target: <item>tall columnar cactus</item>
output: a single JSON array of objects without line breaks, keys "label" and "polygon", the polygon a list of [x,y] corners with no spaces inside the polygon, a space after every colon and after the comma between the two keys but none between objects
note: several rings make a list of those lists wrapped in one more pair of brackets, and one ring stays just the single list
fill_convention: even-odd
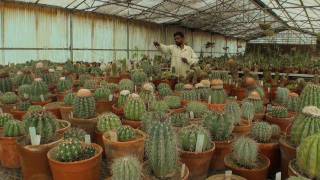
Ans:
[{"label": "tall columnar cactus", "polygon": [[111,130],[115,130],[121,126],[121,122],[120,118],[116,115],[112,113],[107,112],[107,113],[102,114],[98,116],[97,128],[99,132],[103,133]]},{"label": "tall columnar cactus", "polygon": [[86,89],[81,89],[77,92],[73,105],[73,113],[74,117],[78,118],[87,119],[94,118],[96,115],[96,109],[95,100],[90,90]]},{"label": "tall columnar cactus", "polygon": [[253,103],[252,103],[248,101],[244,101],[242,104],[241,108],[241,112],[242,118],[251,122],[253,120],[255,113],[255,109]]},{"label": "tall columnar cactus", "polygon": [[123,142],[125,142],[133,140],[136,138],[136,134],[135,129],[132,128],[132,127],[124,125],[125,126],[121,126],[116,129],[118,141]]},{"label": "tall columnar cactus", "polygon": [[43,79],[39,78],[35,78],[31,86],[30,93],[30,97],[32,101],[42,101],[41,96],[43,96],[43,99],[46,100],[48,99],[48,87],[46,83],[41,80]]},{"label": "tall columnar cactus", "polygon": [[145,132],[149,133],[149,131],[154,124],[155,123],[163,120],[168,118],[166,114],[167,113],[156,111],[148,111],[143,114],[141,118],[142,122],[142,128]]},{"label": "tall columnar cactus", "polygon": [[299,102],[300,104],[299,100],[300,102],[299,97],[299,95],[295,93],[290,93],[288,99],[287,106],[288,110],[294,112],[298,112],[299,110]]},{"label": "tall columnar cactus", "polygon": [[279,137],[281,134],[281,130],[279,126],[275,124],[271,124],[272,133],[272,137]]},{"label": "tall columnar cactus", "polygon": [[36,111],[29,111],[24,117],[25,127],[26,133],[27,131],[29,135],[29,128],[31,127],[35,127],[36,131],[37,134],[41,136],[41,144],[44,144],[50,142],[54,137],[58,128],[58,124],[55,119],[55,118],[51,113],[44,110],[38,110]]},{"label": "tall columnar cactus", "polygon": [[7,113],[4,113],[0,114],[0,127],[4,127],[5,123],[11,120],[14,120],[13,116],[11,114]]},{"label": "tall columnar cactus", "polygon": [[256,141],[261,143],[265,143],[269,142],[273,134],[271,125],[266,122],[257,122],[253,127],[251,130],[251,135]]},{"label": "tall columnar cactus", "polygon": [[147,82],[148,78],[146,74],[143,71],[143,70],[136,69],[138,70],[134,70],[131,74],[131,78],[135,85],[139,86],[146,82]]},{"label": "tall columnar cactus", "polygon": [[24,84],[31,84],[33,80],[33,78],[31,72],[32,71],[26,70],[25,70],[21,73],[17,74],[15,83],[16,83],[17,86],[20,86]]},{"label": "tall columnar cactus", "polygon": [[227,118],[232,121],[235,123],[233,124],[239,124],[241,120],[241,109],[239,105],[235,100],[231,99],[230,98],[227,102],[225,109],[226,118]]},{"label": "tall columnar cactus", "polygon": [[184,89],[184,85],[186,84],[182,83],[177,83],[175,86],[175,91],[182,91]]},{"label": "tall columnar cactus", "polygon": [[67,106],[72,106],[76,97],[75,93],[71,92],[67,94],[64,96],[64,104]]},{"label": "tall columnar cactus", "polygon": [[242,167],[247,168],[249,169],[254,168],[257,166],[258,154],[258,147],[257,143],[253,140],[249,138],[245,137],[241,137],[235,141],[233,145],[232,158],[235,162],[237,164]]},{"label": "tall columnar cactus", "polygon": [[18,96],[13,92],[7,92],[1,96],[1,102],[4,104],[15,104],[18,100]]},{"label": "tall columnar cactus", "polygon": [[209,112],[204,118],[204,126],[210,131],[212,138],[213,141],[222,141],[230,139],[232,132],[234,128],[234,123],[226,118],[225,119],[225,114],[220,113],[216,112]]},{"label": "tall columnar cactus", "polygon": [[193,101],[189,103],[186,108],[187,112],[193,112],[194,116],[194,118],[200,118],[202,117],[209,111],[207,105],[203,103],[197,101]]},{"label": "tall columnar cactus", "polygon": [[104,87],[110,90],[111,92],[112,93],[113,93],[119,90],[119,85],[114,83],[106,83],[108,84],[101,86]]},{"label": "tall columnar cactus", "polygon": [[31,105],[30,101],[20,101],[19,103],[18,101],[17,108],[19,111],[27,111],[28,109]]},{"label": "tall columnar cactus", "polygon": [[31,90],[31,85],[29,84],[25,84],[18,87],[18,94],[20,98],[25,99],[29,99]]},{"label": "tall columnar cactus", "polygon": [[142,90],[139,94],[139,95],[144,102],[148,107],[152,105],[152,104],[156,99],[154,92],[154,90],[153,86],[149,83],[145,83],[142,88]]},{"label": "tall columnar cactus", "polygon": [[120,91],[118,100],[117,101],[117,107],[123,108],[125,105],[130,94],[129,90],[123,90],[121,91]]},{"label": "tall columnar cactus", "polygon": [[209,150],[212,146],[211,139],[211,137],[209,133],[206,129],[201,126],[197,125],[191,125],[181,129],[181,130],[179,133],[179,139],[180,145],[182,150],[186,151],[195,152],[198,138],[199,135],[203,135],[204,139],[203,140],[202,149],[199,150],[202,152]]},{"label": "tall columnar cactus", "polygon": [[275,101],[281,105],[283,105],[287,104],[290,91],[286,88],[278,87],[276,93],[276,97]]},{"label": "tall columnar cactus", "polygon": [[208,101],[208,98],[211,94],[212,90],[208,87],[200,87],[196,89],[196,91],[201,100],[206,101]]},{"label": "tall columnar cactus", "polygon": [[71,89],[73,85],[71,80],[67,78],[64,77],[60,77],[60,78],[57,84],[57,88],[58,92],[65,92]]},{"label": "tall columnar cactus", "polygon": [[150,130],[149,138],[146,144],[146,153],[149,160],[149,164],[154,175],[159,178],[166,178],[171,175],[175,174],[178,160],[178,153],[176,148],[177,146],[175,134],[169,122],[156,122]]},{"label": "tall columnar cactus", "polygon": [[215,79],[211,81],[211,89],[212,89],[210,93],[211,99],[211,103],[214,104],[224,104],[226,100],[227,96],[223,88],[223,81],[219,79]]},{"label": "tall columnar cactus", "polygon": [[290,141],[294,146],[298,146],[303,140],[304,139],[309,136],[320,132],[320,109],[314,106],[306,106],[302,111],[295,119],[292,126],[290,136]]},{"label": "tall columnar cactus", "polygon": [[167,103],[165,101],[161,100],[159,101],[155,101],[152,105],[150,109],[154,111],[167,112],[169,111],[169,107]]},{"label": "tall columnar cactus", "polygon": [[24,134],[24,130],[23,123],[19,121],[13,120],[9,120],[9,121],[5,123],[4,128],[4,136],[7,137],[16,137],[20,136]]},{"label": "tall columnar cactus", "polygon": [[107,88],[103,87],[99,87],[101,88],[96,89],[94,93],[95,100],[98,101],[109,101],[109,96],[111,95],[111,91]]},{"label": "tall columnar cactus", "polygon": [[64,139],[74,139],[84,142],[85,140],[85,135],[87,135],[87,132],[84,130],[79,128],[71,127],[71,128],[67,130],[64,134]]},{"label": "tall columnar cactus", "polygon": [[170,116],[170,120],[172,125],[176,127],[181,127],[186,126],[189,122],[189,118],[190,120],[188,113],[183,112],[181,113],[175,113]]},{"label": "tall columnar cactus", "polygon": [[270,113],[271,113],[271,116],[278,118],[287,118],[288,116],[288,111],[286,107],[282,106],[273,106]]},{"label": "tall columnar cactus", "polygon": [[304,107],[309,106],[315,106],[319,108],[320,108],[320,85],[312,84],[307,84],[300,95],[300,104],[299,108],[301,111]]},{"label": "tall columnar cactus", "polygon": [[143,179],[142,174],[142,166],[138,159],[136,157],[126,156],[127,157],[122,157],[114,160],[111,167],[112,173],[112,179],[115,180],[141,180]]},{"label": "tall columnar cactus", "polygon": [[165,98],[164,96],[164,101],[166,102],[170,109],[176,109],[181,107],[181,102],[182,98],[179,96],[166,96]]},{"label": "tall columnar cactus", "polygon": [[119,83],[119,89],[122,90],[127,90],[131,92],[135,91],[134,90],[134,82],[132,80],[128,79],[122,79]]},{"label": "tall columnar cactus", "polygon": [[58,145],[57,151],[56,154],[56,159],[61,162],[74,162],[80,160],[83,152],[83,148],[81,143],[82,142],[75,139],[66,139]]},{"label": "tall columnar cactus", "polygon": [[308,178],[313,179],[320,179],[320,169],[319,171],[320,157],[319,153],[320,145],[320,135],[319,133],[305,138],[297,149],[296,164],[299,170],[303,172]]},{"label": "tall columnar cactus", "polygon": [[183,100],[193,101],[197,101],[198,99],[198,95],[196,91],[194,90],[184,90],[181,92]]},{"label": "tall columnar cactus", "polygon": [[141,116],[142,116],[145,111],[146,113],[146,108],[144,103],[142,99],[141,99],[139,95],[133,93],[133,94],[130,95],[125,106],[124,107],[124,112],[125,118],[129,120],[133,120],[137,121],[141,120]]},{"label": "tall columnar cactus", "polygon": [[10,91],[12,91],[13,83],[9,76],[8,72],[4,71],[6,70],[1,70],[0,73],[0,92],[4,93]]},{"label": "tall columnar cactus", "polygon": [[96,85],[96,81],[92,79],[88,79],[87,81],[86,79],[83,85],[83,88],[92,90],[96,89],[97,83]]},{"label": "tall columnar cactus", "polygon": [[261,99],[260,95],[255,91],[254,91],[252,92],[251,92],[247,99],[244,101],[248,101],[250,102],[254,105],[255,113],[260,113],[264,112],[264,105],[262,100]]}]

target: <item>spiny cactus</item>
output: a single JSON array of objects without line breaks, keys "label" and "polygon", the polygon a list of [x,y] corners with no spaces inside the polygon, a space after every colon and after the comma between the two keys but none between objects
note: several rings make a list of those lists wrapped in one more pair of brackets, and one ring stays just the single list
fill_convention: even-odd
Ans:
[{"label": "spiny cactus", "polygon": [[97,128],[99,132],[103,133],[111,130],[115,130],[121,126],[121,122],[119,117],[116,115],[108,112],[98,116]]},{"label": "spiny cactus", "polygon": [[51,86],[56,83],[57,79],[58,79],[56,75],[54,70],[52,69],[45,69],[39,74],[41,78],[41,80],[42,78],[44,82],[49,86]]},{"label": "spiny cactus", "polygon": [[276,93],[276,97],[275,101],[281,105],[283,105],[287,104],[290,91],[286,88],[278,87]]},{"label": "spiny cactus", "polygon": [[83,152],[83,148],[81,143],[82,142],[75,139],[70,139],[70,138],[65,140],[59,144],[56,153],[56,159],[61,162],[74,162],[80,160],[81,157]]},{"label": "spiny cactus", "polygon": [[247,101],[253,104],[253,108],[254,106],[255,113],[260,113],[264,112],[264,108],[263,101],[261,100],[255,99],[251,99],[247,98],[249,99],[244,100]]},{"label": "spiny cactus", "polygon": [[149,164],[154,175],[159,178],[166,178],[171,175],[175,173],[177,165],[178,159],[178,153],[176,148],[177,146],[175,134],[169,122],[158,122],[154,124],[150,130],[149,138],[146,144],[146,153],[149,160]]},{"label": "spiny cactus", "polygon": [[31,90],[31,85],[29,84],[25,84],[18,87],[18,93],[19,97],[25,99],[29,99]]},{"label": "spiny cactus", "polygon": [[58,92],[64,92],[71,89],[73,84],[72,85],[72,81],[70,79],[63,77],[61,77],[58,82],[57,84],[57,88]]},{"label": "spiny cactus", "polygon": [[41,106],[39,105],[32,105],[30,106],[29,107],[27,111],[29,112],[34,111],[40,111],[45,109]]},{"label": "spiny cactus", "polygon": [[64,139],[69,139],[69,138],[78,140],[84,142],[85,140],[85,135],[87,135],[87,132],[84,130],[79,128],[71,127],[71,128],[67,130],[64,134]]},{"label": "spiny cactus", "polygon": [[51,113],[44,110],[39,110],[37,111],[30,111],[25,115],[23,119],[25,123],[25,129],[28,133],[29,135],[29,128],[31,127],[35,127],[36,131],[36,135],[37,134],[41,136],[41,144],[44,144],[50,142],[54,137],[58,128],[58,124],[55,119],[55,118]]},{"label": "spiny cactus", "polygon": [[276,137],[280,136],[281,132],[281,130],[279,126],[275,124],[271,124],[272,133],[272,137]]},{"label": "spiny cactus", "polygon": [[212,146],[211,139],[211,137],[209,133],[206,129],[201,126],[197,125],[190,125],[190,126],[183,127],[179,133],[179,138],[181,149],[185,151],[195,152],[196,151],[197,139],[199,135],[203,135],[204,136],[203,145],[201,151],[202,152],[209,150]]},{"label": "spiny cactus", "polygon": [[6,70],[1,70],[0,73],[0,92],[4,93],[7,92],[12,91],[13,83],[9,76],[8,72],[4,71]]},{"label": "spiny cactus", "polygon": [[92,79],[92,76],[88,74],[80,74],[79,77],[80,82],[80,86],[84,86],[86,80],[87,81],[88,79]]},{"label": "spiny cactus", "polygon": [[96,116],[96,111],[95,100],[90,91],[91,90],[85,89],[80,89],[77,93],[77,94],[74,100],[73,107],[73,113],[74,117],[79,118],[88,119],[92,118]]},{"label": "spiny cactus", "polygon": [[4,113],[0,114],[0,127],[4,127],[5,123],[11,120],[14,120],[13,116],[11,114],[7,113]]},{"label": "spiny cactus", "polygon": [[31,105],[30,101],[20,101],[19,103],[18,101],[17,108],[19,111],[27,111],[28,109]]},{"label": "spiny cactus", "polygon": [[164,96],[164,101],[166,102],[170,109],[176,109],[181,107],[181,102],[182,98],[179,96],[166,96],[165,98]]},{"label": "spiny cactus", "polygon": [[126,105],[124,107],[124,114],[126,119],[139,121],[144,112],[146,112],[146,108],[144,103],[142,99],[136,94],[131,94],[128,99]]},{"label": "spiny cactus", "polygon": [[134,82],[132,80],[128,79],[122,79],[119,83],[119,87],[120,91],[123,90],[127,90],[131,92],[135,91],[134,90]]},{"label": "spiny cactus", "polygon": [[211,94],[212,90],[208,87],[199,87],[201,88],[197,88],[196,91],[198,95],[199,98],[200,96],[200,99],[204,101],[208,101],[208,98]]},{"label": "spiny cactus", "polygon": [[148,90],[142,90],[139,94],[139,95],[144,102],[148,107],[152,105],[152,102],[153,104],[156,100],[155,94],[154,93],[152,89],[152,91]]},{"label": "spiny cactus", "polygon": [[112,92],[110,93],[113,93],[119,90],[119,88],[118,84],[112,83],[106,83],[108,84],[101,86],[106,88],[108,89]]},{"label": "spiny cactus", "polygon": [[36,101],[38,102],[42,101],[41,98],[42,95],[43,97],[43,99],[46,100],[48,99],[48,87],[46,83],[41,80],[43,79],[39,78],[36,78],[31,85],[30,94],[31,97],[30,97],[32,101]]},{"label": "spiny cactus", "polygon": [[107,88],[103,87],[99,87],[101,88],[96,89],[94,93],[95,100],[98,101],[109,101],[109,96],[111,95],[111,91]]},{"label": "spiny cactus", "polygon": [[273,106],[270,113],[271,113],[271,116],[279,118],[287,118],[288,116],[288,111],[286,107],[280,106]]},{"label": "spiny cactus", "polygon": [[309,136],[320,132],[320,109],[314,106],[306,106],[302,111],[302,113],[298,114],[293,123],[290,134],[290,141],[294,146],[298,146],[301,142],[304,139]]},{"label": "spiny cactus", "polygon": [[254,89],[257,93],[258,91],[259,96],[260,94],[261,99],[264,99],[265,97],[264,89],[262,87],[258,86]]},{"label": "spiny cactus", "polygon": [[233,145],[232,158],[239,166],[249,169],[254,168],[257,166],[258,154],[258,147],[257,143],[253,140],[249,138],[245,137],[240,137],[235,141]]},{"label": "spiny cactus", "polygon": [[194,116],[194,118],[200,118],[202,117],[209,111],[207,105],[203,103],[197,101],[193,101],[189,103],[186,108],[187,112],[193,112]]},{"label": "spiny cactus", "polygon": [[123,142],[125,142],[133,140],[136,138],[136,134],[135,129],[132,128],[132,127],[124,125],[125,126],[121,126],[116,130],[118,141]]},{"label": "spiny cactus", "polygon": [[319,133],[305,138],[297,149],[296,164],[299,170],[309,178],[312,179],[320,179],[320,173],[319,169],[320,159],[319,151],[320,147],[320,135]]},{"label": "spiny cactus", "polygon": [[251,130],[251,136],[257,141],[261,143],[265,143],[269,142],[272,136],[272,129],[271,125],[270,125],[266,122],[258,122],[254,124]]},{"label": "spiny cactus", "polygon": [[17,86],[20,86],[24,84],[31,84],[33,79],[32,75],[30,71],[25,71],[20,74],[17,74],[15,82]]},{"label": "spiny cactus", "polygon": [[7,92],[1,96],[1,102],[4,104],[15,104],[18,100],[18,96],[13,92]]},{"label": "spiny cactus", "polygon": [[183,113],[175,113],[170,116],[170,120],[172,125],[176,127],[181,127],[186,126],[189,122],[189,118],[190,120],[188,113],[181,112]]},{"label": "spiny cactus", "polygon": [[85,81],[83,85],[83,88],[92,90],[96,89],[97,83],[96,85],[96,81],[92,79],[89,79]]},{"label": "spiny cactus", "polygon": [[227,102],[225,109],[226,118],[227,118],[233,122],[235,123],[233,124],[239,124],[241,120],[241,109],[238,103],[233,99],[229,99]]},{"label": "spiny cactus", "polygon": [[157,88],[159,90],[165,88],[171,89],[170,85],[166,83],[160,83]]},{"label": "spiny cactus", "polygon": [[153,103],[150,109],[150,110],[163,112],[167,112],[169,111],[169,107],[165,101],[157,101],[153,102]]},{"label": "spiny cactus", "polygon": [[234,123],[226,118],[225,119],[225,114],[220,113],[216,112],[209,112],[204,118],[204,126],[210,131],[211,135],[213,141],[221,141],[228,140],[231,136],[234,127]]},{"label": "spiny cactus", "polygon": [[253,120],[255,113],[255,109],[253,103],[249,102],[250,101],[245,101],[244,103],[243,101],[241,108],[241,112],[242,118],[246,119],[244,120],[249,120],[251,122]]},{"label": "spiny cactus", "polygon": [[9,120],[9,121],[5,123],[4,128],[4,136],[7,137],[16,137],[20,136],[24,134],[24,130],[23,123],[19,121],[13,120]]},{"label": "spiny cactus", "polygon": [[72,106],[75,98],[76,97],[75,93],[69,92],[71,93],[66,94],[64,97],[64,104],[68,106]]},{"label": "spiny cactus", "polygon": [[290,93],[288,100],[287,105],[288,110],[294,112],[298,112],[299,110],[299,104],[300,102],[298,94],[294,93]]},{"label": "spiny cactus", "polygon": [[197,101],[198,99],[198,95],[196,91],[194,90],[184,90],[180,93],[182,93],[182,96],[183,100],[193,101]]},{"label": "spiny cactus", "polygon": [[149,131],[153,125],[155,123],[163,120],[167,118],[166,114],[164,112],[158,111],[148,111],[150,112],[145,112],[142,116],[141,118],[143,126],[142,124],[142,126],[144,131],[148,133],[149,133]]},{"label": "spiny cactus", "polygon": [[211,103],[214,104],[224,104],[226,100],[227,96],[224,90],[225,89],[213,89],[209,92],[209,96],[211,96]]},{"label": "spiny cactus", "polygon": [[175,91],[182,91],[184,89],[184,85],[186,84],[182,83],[177,83],[175,86]]},{"label": "spiny cactus", "polygon": [[126,156],[127,157],[122,157],[114,160],[111,167],[112,173],[112,179],[115,180],[141,180],[143,179],[142,174],[142,166],[138,159],[136,157]]},{"label": "spiny cactus", "polygon": [[169,86],[169,88],[165,87],[161,88],[158,90],[160,96],[163,97],[170,95],[174,94],[173,93],[173,92]]},{"label": "spiny cactus", "polygon": [[299,108],[301,111],[304,107],[309,106],[315,106],[319,108],[320,108],[320,85],[312,84],[307,84],[300,95],[300,104]]},{"label": "spiny cactus", "polygon": [[138,70],[134,70],[131,74],[131,78],[135,85],[139,86],[146,82],[147,82],[148,78],[146,74],[143,71],[143,70],[136,69]]}]

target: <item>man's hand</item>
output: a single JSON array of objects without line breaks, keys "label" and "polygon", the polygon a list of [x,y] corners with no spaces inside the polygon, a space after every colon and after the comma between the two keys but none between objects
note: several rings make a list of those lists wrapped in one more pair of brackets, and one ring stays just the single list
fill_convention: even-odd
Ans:
[{"label": "man's hand", "polygon": [[187,59],[183,57],[182,56],[181,61],[187,64],[189,64]]},{"label": "man's hand", "polygon": [[153,43],[155,47],[159,47],[161,45],[156,41],[153,42]]}]

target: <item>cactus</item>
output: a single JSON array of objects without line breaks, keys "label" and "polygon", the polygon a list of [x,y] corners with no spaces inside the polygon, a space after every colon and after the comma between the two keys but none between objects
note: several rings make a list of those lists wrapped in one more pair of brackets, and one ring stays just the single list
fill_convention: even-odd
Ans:
[{"label": "cactus", "polygon": [[198,95],[196,91],[194,90],[184,90],[180,93],[182,93],[182,96],[183,100],[193,101],[197,101],[198,99]]},{"label": "cactus", "polygon": [[24,130],[23,123],[19,121],[13,120],[9,120],[9,121],[5,123],[4,128],[4,136],[7,137],[16,137],[20,136],[24,134]]},{"label": "cactus", "polygon": [[204,101],[208,101],[208,99],[211,94],[212,90],[210,88],[204,87],[200,87],[202,88],[197,88],[196,91],[198,95],[199,98],[200,96],[200,99]]},{"label": "cactus", "polygon": [[31,72],[32,71],[29,71],[25,70],[22,74],[18,74],[15,81],[16,85],[19,86],[26,84],[31,84],[33,80],[33,78]]},{"label": "cactus", "polygon": [[61,162],[74,162],[80,160],[83,152],[83,148],[81,143],[82,142],[75,139],[70,139],[70,138],[65,140],[59,144],[56,153],[56,159]]},{"label": "cactus", "polygon": [[149,160],[149,164],[154,175],[159,178],[168,178],[168,176],[175,174],[178,160],[179,156],[176,148],[177,146],[175,134],[169,122],[158,122],[154,124],[150,130],[149,138],[146,144],[146,153]]},{"label": "cactus", "polygon": [[181,107],[181,102],[182,98],[179,96],[168,96],[164,97],[164,100],[167,104],[170,109],[176,109]]},{"label": "cactus", "polygon": [[142,124],[142,126],[144,131],[148,133],[149,133],[149,131],[153,125],[155,123],[167,118],[166,114],[164,112],[156,111],[148,111],[150,112],[145,112],[142,116],[141,118],[143,126]]},{"label": "cactus", "polygon": [[27,111],[29,112],[34,111],[40,111],[44,109],[42,106],[38,105],[33,105],[29,106],[29,107]]},{"label": "cactus", "polygon": [[80,86],[84,86],[85,82],[89,79],[92,79],[92,76],[88,74],[80,74],[79,77],[80,82]]},{"label": "cactus", "polygon": [[72,106],[76,96],[75,93],[69,92],[71,93],[66,94],[64,97],[64,105],[71,106]]},{"label": "cactus", "polygon": [[264,112],[264,108],[263,101],[261,100],[255,99],[251,99],[247,98],[249,99],[244,100],[247,101],[253,104],[253,108],[254,106],[255,113],[260,113]]},{"label": "cactus", "polygon": [[193,112],[194,116],[194,118],[200,118],[202,117],[209,111],[207,105],[206,105],[203,103],[195,101],[193,101],[189,103],[186,108],[187,112]]},{"label": "cactus", "polygon": [[298,94],[294,93],[290,93],[289,96],[288,100],[287,105],[288,110],[294,112],[298,112],[299,110],[299,104],[300,102]]},{"label": "cactus", "polygon": [[131,74],[131,78],[135,85],[140,86],[144,83],[147,82],[148,78],[146,74],[142,71],[144,70],[134,70]]},{"label": "cactus", "polygon": [[1,96],[1,102],[4,104],[15,104],[18,100],[18,96],[13,92],[7,92]]},{"label": "cactus", "polygon": [[85,146],[84,146],[82,151],[82,155],[80,159],[80,160],[84,160],[89,159],[94,156],[95,156],[96,152],[97,153],[95,148],[93,148],[95,147],[91,145],[87,146],[89,145]]},{"label": "cactus", "polygon": [[28,109],[31,105],[30,101],[20,101],[17,105],[17,109],[20,111],[27,111]]},{"label": "cactus", "polygon": [[181,127],[186,126],[189,122],[189,117],[188,113],[187,113],[181,112],[183,113],[175,113],[170,116],[170,120],[172,125],[176,127]]},{"label": "cactus", "polygon": [[152,105],[156,100],[155,94],[154,93],[152,89],[152,91],[143,89],[139,94],[139,95],[144,102],[148,107]]},{"label": "cactus", "polygon": [[174,94],[173,93],[173,90],[172,92],[171,88],[164,87],[164,88],[159,89],[158,91],[160,96],[163,97],[170,95]]},{"label": "cactus", "polygon": [[112,94],[113,93],[117,91],[118,89],[119,91],[119,87],[118,84],[112,83],[107,83],[107,84],[102,87],[104,87],[110,90]]},{"label": "cactus", "polygon": [[74,139],[84,142],[85,140],[85,135],[87,135],[87,132],[84,130],[79,128],[71,127],[71,128],[67,130],[64,134],[64,139]]},{"label": "cactus", "polygon": [[259,86],[258,86],[254,89],[257,93],[258,91],[259,96],[260,94],[261,99],[264,99],[265,97],[265,93],[263,88]]},{"label": "cactus", "polygon": [[150,109],[154,111],[164,112],[168,112],[169,111],[169,107],[165,101],[155,101],[152,105]]},{"label": "cactus", "polygon": [[309,136],[320,132],[320,109],[314,106],[306,106],[302,111],[302,113],[298,114],[293,123],[290,134],[290,141],[294,146],[298,146],[301,142],[304,139]]},{"label": "cactus", "polygon": [[300,145],[297,149],[296,161],[296,165],[301,172],[311,179],[320,179],[320,173],[319,169],[320,159],[319,151],[320,147],[320,135],[319,133],[308,137],[302,141]]},{"label": "cactus", "polygon": [[138,121],[141,120],[141,116],[142,116],[145,111],[146,113],[146,108],[144,103],[142,99],[136,94],[131,94],[128,99],[126,104],[124,107],[124,115],[126,119]]},{"label": "cactus", "polygon": [[226,100],[227,96],[224,90],[225,89],[213,89],[209,92],[209,96],[211,96],[211,103],[214,104],[224,104]]},{"label": "cactus", "polygon": [[9,75],[5,70],[1,70],[0,73],[0,92],[4,93],[7,92],[12,91],[13,85],[13,83],[9,76]]},{"label": "cactus", "polygon": [[13,116],[11,114],[7,113],[1,113],[0,116],[0,127],[4,127],[5,123],[6,123],[11,120],[14,120]]},{"label": "cactus", "polygon": [[77,93],[77,94],[74,100],[73,107],[73,116],[77,118],[88,119],[92,118],[96,116],[96,111],[95,100],[90,91],[91,90],[85,89],[80,89]]},{"label": "cactus", "polygon": [[97,128],[99,132],[103,133],[112,130],[116,130],[117,128],[121,126],[121,122],[119,117],[117,115],[108,112],[98,116]]},{"label": "cactus", "polygon": [[43,71],[39,74],[42,80],[49,86],[51,86],[56,83],[57,79],[58,79],[53,69],[43,69],[45,70],[41,70]]},{"label": "cactus", "polygon": [[255,113],[255,109],[253,103],[249,102],[250,101],[247,101],[243,102],[243,103],[241,107],[241,114],[242,118],[251,122],[253,120]]},{"label": "cactus", "polygon": [[257,142],[261,143],[265,143],[269,142],[273,134],[271,125],[270,125],[266,122],[259,122],[255,123],[251,130],[251,135]]},{"label": "cactus", "polygon": [[202,152],[209,150],[212,147],[210,134],[209,133],[207,130],[200,126],[196,125],[191,125],[189,126],[183,127],[179,133],[179,138],[181,149],[185,151],[195,152],[196,150],[197,139],[199,135],[203,135],[204,136],[203,145],[201,151]]},{"label": "cactus", "polygon": [[257,143],[253,140],[249,138],[245,137],[241,137],[235,141],[233,145],[233,150],[231,156],[233,161],[241,167],[247,168],[248,169],[254,168],[257,166],[258,154],[258,147]]},{"label": "cactus", "polygon": [[278,118],[287,118],[288,116],[288,111],[286,107],[280,106],[273,106],[270,113],[271,113],[271,116]]},{"label": "cactus", "polygon": [[123,142],[125,142],[133,140],[136,138],[136,133],[134,129],[132,127],[124,125],[125,126],[121,126],[116,130],[118,141]]},{"label": "cactus", "polygon": [[43,96],[44,100],[47,100],[48,98],[48,87],[46,83],[41,80],[43,79],[37,78],[36,78],[31,85],[30,94],[31,97],[30,97],[32,101],[36,101],[38,102],[42,101],[41,99],[41,95]]},{"label": "cactus", "polygon": [[171,89],[171,88],[169,84],[165,83],[160,83],[157,88],[159,90],[164,88],[172,90]]},{"label": "cactus", "polygon": [[69,79],[64,78],[66,77],[61,77],[58,82],[57,84],[57,88],[58,92],[66,92],[66,91],[71,89],[73,85],[71,80]]},{"label": "cactus", "polygon": [[287,104],[290,91],[286,88],[278,87],[276,93],[276,97],[275,101],[281,105],[283,105]]},{"label": "cactus", "polygon": [[39,110],[35,111],[30,111],[25,115],[23,119],[25,123],[25,129],[28,133],[29,135],[29,127],[35,127],[36,131],[37,134],[41,136],[41,144],[44,144],[50,142],[55,137],[56,131],[58,128],[58,124],[55,119],[55,118],[51,113],[44,110]]},{"label": "cactus", "polygon": [[129,96],[130,92],[127,90],[122,90],[119,95],[119,97],[117,101],[117,107],[123,108],[125,105]]},{"label": "cactus", "polygon": [[111,95],[111,91],[107,88],[105,87],[101,87],[97,89],[96,89],[94,93],[95,100],[98,101],[109,101],[109,96]]},{"label": "cactus", "polygon": [[31,87],[31,85],[29,84],[25,84],[18,87],[18,94],[20,98],[27,99],[30,97]]},{"label": "cactus", "polygon": [[272,137],[279,137],[281,133],[281,130],[279,126],[275,124],[271,124],[272,133]]},{"label": "cactus", "polygon": [[92,90],[96,89],[97,83],[96,85],[96,81],[92,79],[89,79],[85,81],[83,85],[83,88]]},{"label": "cactus", "polygon": [[307,84],[300,95],[300,104],[299,108],[301,111],[304,107],[309,106],[315,106],[319,108],[320,108],[320,85],[312,84]]},{"label": "cactus", "polygon": [[231,121],[235,123],[233,124],[239,124],[241,120],[241,109],[238,103],[234,100],[228,100],[225,108],[226,119],[227,118]]},{"label": "cactus", "polygon": [[175,86],[175,91],[182,91],[184,89],[184,85],[186,84],[182,83],[177,83]]},{"label": "cactus", "polygon": [[128,157],[122,157],[114,160],[111,167],[112,171],[112,179],[115,180],[141,180],[143,179],[142,174],[142,166],[138,159],[135,157],[131,157],[126,156]]},{"label": "cactus", "polygon": [[120,91],[123,90],[127,90],[131,92],[135,91],[134,90],[134,82],[132,80],[128,79],[122,79],[119,83],[119,87]]},{"label": "cactus", "polygon": [[221,113],[215,112],[209,112],[204,118],[204,126],[210,131],[212,138],[213,141],[222,141],[227,140],[230,138],[234,127],[234,123],[231,121],[225,118],[225,115]]}]

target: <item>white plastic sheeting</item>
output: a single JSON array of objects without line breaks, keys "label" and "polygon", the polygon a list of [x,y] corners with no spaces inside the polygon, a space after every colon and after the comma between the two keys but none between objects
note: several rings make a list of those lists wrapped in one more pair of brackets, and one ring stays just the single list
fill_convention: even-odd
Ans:
[{"label": "white plastic sheeting", "polygon": [[315,45],[316,43],[316,37],[309,34],[306,34],[292,30],[289,30],[278,33],[277,35],[269,37],[264,37],[249,41],[251,42],[249,43],[267,43],[286,44],[302,44]]}]

